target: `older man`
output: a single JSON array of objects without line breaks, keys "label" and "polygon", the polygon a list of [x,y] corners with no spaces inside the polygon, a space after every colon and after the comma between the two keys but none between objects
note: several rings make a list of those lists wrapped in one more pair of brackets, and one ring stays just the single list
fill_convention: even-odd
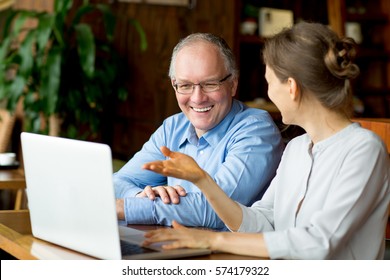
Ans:
[{"label": "older man", "polygon": [[238,84],[238,72],[232,51],[222,38],[206,33],[195,33],[181,40],[173,50],[169,74],[178,103],[182,112],[167,118],[138,153],[120,170],[114,174],[114,182],[117,201],[117,213],[119,219],[123,219],[129,224],[155,224],[170,225],[173,219],[187,226],[198,226],[223,229],[224,225],[197,187],[187,181],[160,175],[140,168],[145,162],[165,159],[160,150],[160,146],[166,146],[172,150],[182,152],[194,158],[201,168],[207,171],[224,191],[233,199],[245,205],[249,205],[261,197],[275,173],[284,147],[278,129],[267,112],[257,109],[249,108],[234,98]]}]

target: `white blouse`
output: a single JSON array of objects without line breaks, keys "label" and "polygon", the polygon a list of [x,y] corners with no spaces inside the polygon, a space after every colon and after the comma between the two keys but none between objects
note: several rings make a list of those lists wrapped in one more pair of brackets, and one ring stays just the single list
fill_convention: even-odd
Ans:
[{"label": "white blouse", "polygon": [[361,128],[359,124],[354,123],[336,134],[314,145],[306,134],[293,139],[286,147],[276,175],[262,199],[250,207],[240,206],[243,210],[243,221],[239,231],[244,232],[263,232],[266,245],[272,259],[383,259],[385,246],[384,236],[388,215],[387,209],[390,199],[390,169],[389,156],[381,139],[371,131]]}]

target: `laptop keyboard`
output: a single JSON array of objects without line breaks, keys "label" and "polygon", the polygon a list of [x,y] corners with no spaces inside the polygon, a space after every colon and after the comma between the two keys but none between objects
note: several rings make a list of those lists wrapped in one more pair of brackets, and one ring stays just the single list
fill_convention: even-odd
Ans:
[{"label": "laptop keyboard", "polygon": [[136,244],[131,243],[124,240],[120,240],[120,243],[122,255],[131,255],[138,254],[149,253],[158,252],[155,250],[151,249],[140,246]]}]

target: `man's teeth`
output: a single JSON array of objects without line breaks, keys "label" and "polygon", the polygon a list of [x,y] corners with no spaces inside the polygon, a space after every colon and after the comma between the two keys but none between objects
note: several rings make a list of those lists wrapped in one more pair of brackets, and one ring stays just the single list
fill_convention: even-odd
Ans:
[{"label": "man's teeth", "polygon": [[197,112],[205,112],[211,110],[212,107],[211,106],[209,107],[201,108],[197,108],[193,107],[193,110]]}]

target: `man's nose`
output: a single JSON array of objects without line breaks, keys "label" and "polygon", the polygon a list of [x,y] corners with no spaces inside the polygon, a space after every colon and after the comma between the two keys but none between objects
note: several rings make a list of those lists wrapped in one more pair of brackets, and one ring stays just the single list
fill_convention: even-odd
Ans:
[{"label": "man's nose", "polygon": [[204,93],[200,84],[194,84],[193,87],[194,85],[192,96],[191,94],[191,99],[194,100],[204,100],[202,99],[207,98],[207,94]]}]

